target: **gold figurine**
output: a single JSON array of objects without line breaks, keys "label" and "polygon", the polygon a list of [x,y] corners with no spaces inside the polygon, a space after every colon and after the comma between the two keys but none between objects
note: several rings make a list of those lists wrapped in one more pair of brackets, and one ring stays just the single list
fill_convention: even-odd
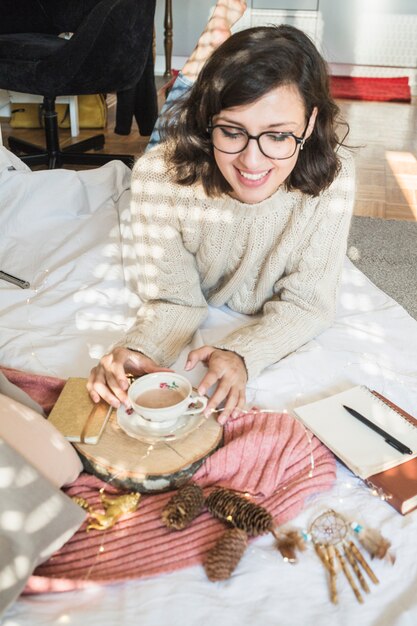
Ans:
[{"label": "gold figurine", "polygon": [[114,526],[119,519],[126,514],[135,512],[138,508],[141,495],[137,492],[133,492],[119,496],[107,496],[101,488],[100,493],[100,497],[104,513],[92,508],[84,498],[78,497],[72,497],[73,501],[84,509],[88,511],[89,515],[88,524],[86,529],[87,533],[90,529],[105,530]]}]

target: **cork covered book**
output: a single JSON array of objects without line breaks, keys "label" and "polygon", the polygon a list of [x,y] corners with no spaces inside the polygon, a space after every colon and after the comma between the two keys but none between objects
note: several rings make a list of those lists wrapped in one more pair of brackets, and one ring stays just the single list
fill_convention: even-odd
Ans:
[{"label": "cork covered book", "polygon": [[62,391],[49,416],[48,420],[63,434],[65,438],[72,442],[76,442],[94,444],[98,442],[109,417],[112,409],[108,404],[103,401],[96,404],[91,400],[86,387],[87,379],[83,378],[70,377],[67,381]]}]

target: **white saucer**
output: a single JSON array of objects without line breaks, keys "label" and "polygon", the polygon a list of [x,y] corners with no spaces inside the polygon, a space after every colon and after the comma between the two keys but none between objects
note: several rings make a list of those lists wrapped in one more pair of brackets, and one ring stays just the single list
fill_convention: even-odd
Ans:
[{"label": "white saucer", "polygon": [[186,415],[179,417],[175,424],[166,424],[160,423],[156,426],[150,426],[149,421],[143,418],[135,412],[128,414],[124,405],[121,405],[117,411],[117,421],[122,430],[129,436],[148,443],[152,443],[177,440],[183,438],[188,435],[196,429],[204,422],[205,418],[204,413],[200,413],[195,415]]}]

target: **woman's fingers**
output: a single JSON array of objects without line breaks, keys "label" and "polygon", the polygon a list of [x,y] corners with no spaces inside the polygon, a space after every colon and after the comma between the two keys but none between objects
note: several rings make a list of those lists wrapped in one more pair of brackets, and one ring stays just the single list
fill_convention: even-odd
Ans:
[{"label": "woman's fingers", "polygon": [[125,370],[125,365],[128,360],[130,355],[130,351],[118,348],[103,357],[98,366],[97,378],[93,388],[101,395],[101,397],[115,408],[119,407],[121,403],[126,403],[127,399],[127,395],[126,391],[129,386]]},{"label": "woman's fingers", "polygon": [[172,371],[168,368],[164,368],[160,367],[150,358],[138,352],[132,351],[126,348],[116,348],[111,352],[103,356],[98,365],[92,369],[87,384],[87,388],[93,401],[97,403],[101,398],[117,409],[122,404],[127,404],[128,400],[127,392],[129,385],[126,372],[141,375],[145,373],[151,373],[159,371]]},{"label": "woman's fingers", "polygon": [[215,348],[208,346],[201,346],[203,347],[190,351],[188,356],[187,361],[185,365],[185,370],[188,371],[194,368],[198,362],[207,362],[212,354],[215,350]]},{"label": "woman's fingers", "polygon": [[93,402],[98,403],[101,398],[114,408],[118,408],[120,405],[120,401],[117,395],[113,391],[108,383],[106,373],[100,364],[91,371],[87,384],[87,389]]},{"label": "woman's fingers", "polygon": [[230,417],[232,413],[235,409],[238,404],[240,395],[239,390],[235,389],[231,389],[228,395],[223,409],[218,418],[218,422],[222,425],[224,425]]},{"label": "woman's fingers", "polygon": [[194,351],[189,355],[189,359],[192,363],[202,360],[206,361],[208,367],[208,371],[198,386],[198,390],[201,395],[206,394],[209,388],[217,385],[206,407],[205,413],[208,417],[220,404],[225,403],[219,417],[219,422],[224,424],[236,408],[242,408],[245,401],[245,388],[247,380],[247,374],[245,365],[243,359],[235,353],[225,350],[216,349],[210,346],[204,346],[204,347]]},{"label": "woman's fingers", "polygon": [[216,409],[228,396],[231,390],[231,386],[226,379],[221,379],[218,384],[215,391],[211,397],[207,405],[205,412],[206,415],[210,415],[212,411]]},{"label": "woman's fingers", "polygon": [[96,367],[91,370],[86,386],[91,398],[94,403],[98,403],[100,400],[100,394],[95,390],[94,386],[94,382],[96,378]]}]

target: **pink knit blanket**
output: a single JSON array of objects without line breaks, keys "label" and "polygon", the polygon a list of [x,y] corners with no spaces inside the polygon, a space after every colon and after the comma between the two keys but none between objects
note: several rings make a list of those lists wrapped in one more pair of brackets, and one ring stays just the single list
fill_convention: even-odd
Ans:
[{"label": "pink knit blanket", "polygon": [[[209,457],[195,474],[194,479],[207,493],[216,484],[250,494],[254,501],[266,507],[272,515],[277,525],[287,522],[299,513],[310,496],[330,488],[335,478],[335,461],[330,452],[292,417],[284,413],[270,413],[254,410],[225,425],[224,446]],[[122,519],[112,528],[105,531],[85,531],[85,525],[56,553],[37,569],[29,581],[26,591],[30,593],[68,590],[92,584],[152,576],[173,571],[202,562],[205,554],[224,531],[224,525],[205,511],[183,531],[171,531],[161,523],[161,512],[173,493],[162,493],[155,495],[144,495],[136,512]],[[49,403],[57,397],[64,381],[3,369],[6,376],[41,404]],[[65,490],[69,496],[81,496],[95,507],[100,508],[99,489],[104,487],[107,493],[117,493],[116,489],[93,476],[84,473]]]}]

